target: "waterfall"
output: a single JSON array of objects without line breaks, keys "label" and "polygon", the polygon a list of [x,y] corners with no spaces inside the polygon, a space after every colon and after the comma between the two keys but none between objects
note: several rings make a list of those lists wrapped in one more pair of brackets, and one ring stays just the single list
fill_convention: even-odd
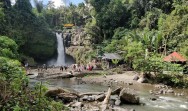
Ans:
[{"label": "waterfall", "polygon": [[57,60],[55,65],[58,66],[65,65],[65,56],[64,45],[63,36],[62,38],[62,33],[56,33],[57,40],[58,46],[57,47],[58,53]]}]

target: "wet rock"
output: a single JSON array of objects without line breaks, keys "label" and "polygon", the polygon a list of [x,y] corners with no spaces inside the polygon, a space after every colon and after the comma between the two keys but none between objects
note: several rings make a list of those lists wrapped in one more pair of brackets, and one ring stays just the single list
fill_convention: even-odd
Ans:
[{"label": "wet rock", "polygon": [[114,106],[115,104],[115,100],[112,100],[112,98],[109,102],[110,105]]},{"label": "wet rock", "polygon": [[115,105],[118,106],[121,104],[121,100],[117,99],[116,98]]},{"label": "wet rock", "polygon": [[99,95],[95,96],[95,100],[102,102],[105,98],[105,95],[103,94],[101,95]]},{"label": "wet rock", "polygon": [[53,98],[55,98],[61,93],[67,92],[65,90],[61,89],[52,89],[54,90],[50,90],[46,92],[45,96]]},{"label": "wet rock", "polygon": [[156,97],[152,97],[151,96],[150,100],[154,101],[158,99]]},{"label": "wet rock", "polygon": [[82,98],[83,101],[87,101],[89,97],[88,95],[84,95]]},{"label": "wet rock", "polygon": [[139,78],[138,74],[137,76],[136,74],[133,79],[133,80],[137,81]]},{"label": "wet rock", "polygon": [[87,101],[91,102],[95,101],[96,95],[90,95],[92,96],[84,95],[83,97],[78,100],[83,101]]},{"label": "wet rock", "polygon": [[58,93],[58,98],[62,99],[65,103],[67,102],[71,102],[77,99],[79,97],[77,95],[70,93],[60,93],[59,95]]},{"label": "wet rock", "polygon": [[112,95],[111,94],[110,99],[115,100],[119,98],[119,96],[117,95]]},{"label": "wet rock", "polygon": [[95,99],[95,95],[91,95],[93,96],[89,96],[87,100],[90,102],[94,101]]},{"label": "wet rock", "polygon": [[136,104],[139,104],[140,103],[139,98],[134,92],[134,90],[130,89],[126,88],[128,89],[124,88],[121,90],[121,91],[119,96],[122,103]]},{"label": "wet rock", "polygon": [[137,81],[137,82],[142,83],[148,83],[148,80],[147,79],[142,77],[143,78],[139,78]]},{"label": "wet rock", "polygon": [[166,89],[160,89],[158,92],[158,94],[166,94],[167,90],[166,92]]}]

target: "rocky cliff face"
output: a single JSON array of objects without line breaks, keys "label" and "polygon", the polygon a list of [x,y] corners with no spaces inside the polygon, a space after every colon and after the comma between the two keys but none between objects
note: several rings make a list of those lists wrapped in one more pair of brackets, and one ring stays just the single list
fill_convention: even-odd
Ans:
[{"label": "rocky cliff face", "polygon": [[76,61],[78,64],[78,62],[85,63],[91,60],[91,56],[90,55],[95,52],[93,50],[91,47],[91,44],[89,35],[87,34],[86,33],[83,28],[75,28],[73,29],[67,30],[64,35],[66,47],[66,52],[67,54],[72,56]]}]

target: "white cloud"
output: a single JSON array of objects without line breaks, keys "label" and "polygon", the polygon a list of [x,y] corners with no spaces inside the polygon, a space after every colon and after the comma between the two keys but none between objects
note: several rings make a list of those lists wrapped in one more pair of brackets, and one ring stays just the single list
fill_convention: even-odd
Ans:
[{"label": "white cloud", "polygon": [[[54,2],[54,4],[56,8],[61,6],[62,4],[64,6],[65,5],[65,1],[68,1],[66,0],[42,0],[45,1],[50,1]],[[12,5],[14,5],[16,1],[17,0],[10,0]],[[33,2],[32,1],[32,3],[33,3]]]},{"label": "white cloud", "polygon": [[65,5],[64,1],[63,3],[62,0],[50,0],[54,2],[55,7],[60,7],[61,5]]},{"label": "white cloud", "polygon": [[14,5],[16,1],[17,0],[11,0],[11,4]]}]

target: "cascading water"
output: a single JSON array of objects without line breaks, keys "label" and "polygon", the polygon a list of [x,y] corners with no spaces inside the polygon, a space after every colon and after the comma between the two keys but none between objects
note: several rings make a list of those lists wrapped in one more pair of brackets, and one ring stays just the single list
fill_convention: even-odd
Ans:
[{"label": "cascading water", "polygon": [[64,44],[63,40],[62,33],[56,33],[57,40],[58,46],[57,48],[58,52],[57,60],[55,65],[58,66],[66,65],[65,64],[65,57]]},{"label": "cascading water", "polygon": [[[64,38],[62,36],[64,35],[61,33],[56,33],[57,43],[57,49],[58,53],[57,57],[58,58],[54,57],[46,62],[47,65],[50,66],[62,66],[74,64],[75,62],[74,58],[70,57],[72,56],[66,55],[65,50],[64,42]],[[66,61],[65,59],[66,57]]]}]

